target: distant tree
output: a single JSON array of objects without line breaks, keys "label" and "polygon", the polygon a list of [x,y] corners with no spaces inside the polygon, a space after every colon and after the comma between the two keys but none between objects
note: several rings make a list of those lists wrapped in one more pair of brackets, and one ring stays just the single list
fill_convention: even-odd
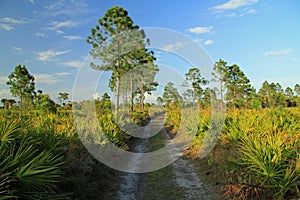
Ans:
[{"label": "distant tree", "polygon": [[43,94],[40,90],[36,96],[36,104],[37,108],[43,111],[43,112],[47,112],[47,113],[51,112],[55,113],[57,109],[56,107],[56,103],[52,100],[48,94]]},{"label": "distant tree", "polygon": [[110,96],[105,92],[102,97],[100,101],[98,100],[96,100],[96,109],[98,114],[102,114],[104,113],[111,112],[111,108],[112,104],[110,98]]},{"label": "distant tree", "polygon": [[110,101],[110,97],[107,92],[105,92],[102,97],[102,100],[109,101]]},{"label": "distant tree", "polygon": [[294,95],[294,94],[293,90],[289,87],[288,86],[285,90],[285,94],[288,98],[292,98]]},{"label": "distant tree", "polygon": [[209,89],[210,88],[206,88],[204,92],[203,103],[204,107],[207,108],[211,106],[211,96],[212,94],[210,93],[213,93],[213,96],[215,96],[215,92],[214,91]]},{"label": "distant tree", "polygon": [[195,99],[194,90],[189,88],[187,89],[186,89],[182,95],[184,100],[188,103],[194,103]]},{"label": "distant tree", "polygon": [[163,103],[163,98],[159,96],[159,98],[158,96],[156,100],[157,104],[157,105],[161,106]]},{"label": "distant tree", "polygon": [[[155,90],[158,85],[158,84],[155,80],[155,76],[159,70],[157,66],[152,63],[148,64],[146,64],[139,67],[139,66],[136,67],[130,71],[130,77],[131,75],[130,81],[132,81],[130,84],[130,88],[133,87],[137,89],[131,91],[133,96],[137,95],[139,96],[138,100],[139,98],[140,109],[144,110],[144,106],[145,94],[150,94]],[[131,104],[132,106],[132,101]]]},{"label": "distant tree", "polygon": [[288,87],[285,89],[286,101],[286,107],[291,107],[296,105],[296,103],[294,97],[294,93],[292,89],[293,88]]},{"label": "distant tree", "polygon": [[260,89],[258,93],[258,97],[262,103],[262,106],[263,108],[268,107],[266,108],[281,106],[285,106],[286,104],[285,95],[281,85],[279,83],[275,83],[273,82],[269,84],[267,81],[265,81]]},{"label": "distant tree", "polygon": [[231,106],[234,108],[238,108],[244,106],[247,100],[252,93],[253,92],[253,88],[251,85],[249,80],[244,73],[240,68],[238,65],[234,64],[234,65],[226,67],[225,79],[225,83],[227,90],[226,95],[226,99],[228,102],[229,106]]},{"label": "distant tree", "polygon": [[298,84],[297,83],[294,87],[294,91],[297,97],[298,96],[299,98],[300,94],[300,85]]},{"label": "distant tree", "polygon": [[69,94],[64,92],[61,93],[60,94],[59,92],[58,97],[60,104],[65,105],[67,100],[68,100],[68,98]]},{"label": "distant tree", "polygon": [[[214,63],[212,75],[213,76],[212,81],[218,84],[218,86],[216,86],[215,90],[219,92],[220,96],[221,102],[224,102],[224,94],[226,90],[225,86],[226,78],[227,62],[221,59],[219,59],[219,61]],[[217,88],[219,89],[216,89]]]},{"label": "distant tree", "polygon": [[274,87],[274,84],[271,83],[272,86],[274,91],[275,91],[273,96],[274,96],[275,107],[276,106],[280,106],[280,105],[284,106],[285,104],[285,98],[284,91],[282,87],[279,83],[276,83]]},{"label": "distant tree", "polygon": [[264,81],[259,91],[258,92],[258,96],[262,104],[263,109],[265,107],[269,108],[270,106],[270,97],[271,99],[270,88],[269,83],[266,81]]},{"label": "distant tree", "polygon": [[185,82],[183,85],[191,86],[191,87],[193,90],[194,97],[192,98],[198,99],[198,103],[200,103],[201,99],[202,99],[204,90],[203,90],[202,86],[208,84],[208,80],[205,79],[202,75],[199,68],[195,67],[190,69],[189,70],[186,74],[185,72]]},{"label": "distant tree", "polygon": [[35,95],[35,87],[34,76],[31,75],[26,68],[25,65],[21,66],[22,65],[17,65],[15,68],[14,72],[11,73],[8,78],[9,79],[7,83],[10,87],[10,91],[12,95],[12,96],[21,98],[20,99],[20,106],[21,110],[23,108],[25,103],[30,103],[32,102]]},{"label": "distant tree", "polygon": [[176,87],[174,87],[174,83],[170,82],[168,82],[166,86],[164,88],[163,98],[164,102],[169,103],[180,103],[184,100],[183,99],[179,93]]}]

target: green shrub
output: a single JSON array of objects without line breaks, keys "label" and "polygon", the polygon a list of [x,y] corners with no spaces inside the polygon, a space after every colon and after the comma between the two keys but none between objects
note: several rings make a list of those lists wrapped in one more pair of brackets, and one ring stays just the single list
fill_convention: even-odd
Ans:
[{"label": "green shrub", "polygon": [[58,154],[56,155],[49,151],[38,148],[35,144],[36,140],[26,137],[22,132],[21,127],[29,123],[20,118],[11,118],[1,118],[0,129],[0,199],[22,198],[20,199],[65,199],[68,197],[63,194],[61,195],[57,193],[57,186],[62,173],[61,169],[63,162],[63,157]]}]

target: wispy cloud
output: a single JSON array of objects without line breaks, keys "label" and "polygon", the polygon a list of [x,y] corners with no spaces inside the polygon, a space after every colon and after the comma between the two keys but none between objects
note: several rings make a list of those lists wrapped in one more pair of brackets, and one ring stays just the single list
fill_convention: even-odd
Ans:
[{"label": "wispy cloud", "polygon": [[33,0],[28,0],[30,3],[35,4],[35,1]]},{"label": "wispy cloud", "polygon": [[163,46],[163,50],[164,49],[168,51],[173,51],[182,47],[185,46],[185,43],[181,42],[177,42],[173,44],[170,44]]},{"label": "wispy cloud", "polygon": [[59,0],[60,1],[52,1],[51,4],[49,4],[48,6],[44,7],[49,10],[57,9],[61,8],[64,4],[63,5],[63,1]]},{"label": "wispy cloud", "polygon": [[0,21],[0,28],[4,30],[9,31],[14,30],[16,25],[26,24],[29,21],[22,19],[17,19],[6,17],[5,18],[1,18]]},{"label": "wispy cloud", "polygon": [[62,15],[71,16],[78,16],[88,11],[88,7],[86,1],[84,0],[75,0],[77,1],[71,0],[58,0],[56,1],[52,2],[48,5],[45,7],[48,11],[47,15],[54,16]]},{"label": "wispy cloud", "polygon": [[62,21],[60,22],[56,21],[52,21],[51,23],[52,27],[54,27],[56,29],[64,27],[73,27],[78,25],[78,22],[73,21],[69,20],[67,21]]},{"label": "wispy cloud", "polygon": [[22,48],[13,46],[12,49],[18,51],[22,51]]},{"label": "wispy cloud", "polygon": [[241,10],[234,10],[234,12],[229,12],[231,13],[225,12],[226,13],[222,12],[218,12],[218,16],[217,14],[216,18],[220,18],[224,16],[227,17],[231,18],[236,17],[241,17],[252,14],[256,14],[257,12],[258,11],[250,7],[247,7]]},{"label": "wispy cloud", "polygon": [[210,45],[214,43],[214,41],[212,40],[206,40],[204,43],[204,45]]},{"label": "wispy cloud", "polygon": [[65,54],[70,52],[70,50],[62,51],[55,51],[50,49],[50,50],[39,52],[37,53],[38,55],[37,59],[41,61],[51,61],[55,60],[55,57]]},{"label": "wispy cloud", "polygon": [[0,23],[0,28],[7,31],[10,31],[14,29],[15,28],[11,26],[6,24]]},{"label": "wispy cloud", "polygon": [[0,97],[3,98],[11,98],[11,95],[9,89],[1,89],[0,92]]},{"label": "wispy cloud", "polygon": [[73,74],[73,73],[65,71],[61,72],[58,72],[54,74],[47,74],[43,73],[39,74],[34,74],[34,76],[36,80],[37,83],[52,84],[54,84],[61,81],[61,77],[64,76],[68,76]]},{"label": "wispy cloud", "polygon": [[61,72],[55,73],[55,75],[60,76],[68,76],[73,74],[74,73],[63,71],[65,72]]},{"label": "wispy cloud", "polygon": [[79,61],[69,61],[61,63],[61,65],[69,67],[79,68],[81,64],[81,62]]},{"label": "wispy cloud", "polygon": [[245,14],[253,14],[257,12],[255,9],[250,9],[246,10]]},{"label": "wispy cloud", "polygon": [[2,18],[1,17],[0,22],[11,24],[24,24],[28,22],[26,21],[22,19],[22,20],[12,18],[4,17],[6,18]]},{"label": "wispy cloud", "polygon": [[300,61],[300,58],[292,58],[292,61]]},{"label": "wispy cloud", "polygon": [[258,0],[230,0],[226,2],[226,3],[218,5],[212,8],[215,10],[231,10],[239,8],[244,6],[251,5],[258,2]]},{"label": "wispy cloud", "polygon": [[291,49],[285,49],[283,50],[277,51],[273,51],[265,52],[264,54],[265,56],[269,56],[280,57],[285,55],[291,52]]},{"label": "wispy cloud", "polygon": [[193,41],[197,43],[201,42],[203,39],[201,38],[193,38]]},{"label": "wispy cloud", "polygon": [[69,40],[80,40],[84,39],[84,38],[78,35],[66,35],[62,37],[65,38]]},{"label": "wispy cloud", "polygon": [[59,34],[63,34],[64,32],[60,29],[63,28],[71,28],[79,25],[79,23],[74,21],[68,20],[66,21],[51,21],[49,26],[45,28],[47,29],[45,30],[49,30],[54,31]]},{"label": "wispy cloud", "polygon": [[199,27],[189,28],[188,30],[189,32],[197,34],[208,33],[212,31],[213,27],[213,26],[206,27],[202,27],[198,26]]},{"label": "wispy cloud", "polygon": [[43,33],[37,32],[39,33],[35,33],[35,36],[40,37],[44,37],[46,35]]},{"label": "wispy cloud", "polygon": [[59,82],[59,79],[55,76],[51,74],[34,74],[34,76],[36,80],[37,83],[52,84]]},{"label": "wispy cloud", "polygon": [[1,85],[5,85],[8,80],[8,77],[4,76],[0,76],[0,83]]}]

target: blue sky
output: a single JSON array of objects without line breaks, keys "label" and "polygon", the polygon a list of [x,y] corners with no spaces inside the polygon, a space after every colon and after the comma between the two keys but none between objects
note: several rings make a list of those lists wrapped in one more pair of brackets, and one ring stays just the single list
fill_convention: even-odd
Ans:
[{"label": "blue sky", "polygon": [[[125,1],[104,0],[100,1],[66,0],[45,1],[41,0],[1,0],[0,5],[0,27],[1,41],[0,50],[1,54],[0,65],[0,98],[10,98],[9,90],[6,85],[7,77],[17,64],[24,64],[36,78],[36,90],[40,89],[49,94],[56,100],[58,92],[67,92],[71,94],[78,69],[92,47],[86,43],[86,38],[90,33],[90,29],[96,25],[98,19],[102,17],[106,10],[115,5],[122,6],[129,11],[129,15],[133,18],[134,22],[142,27],[156,27],[165,28],[177,31],[189,37],[203,47],[214,62],[221,58],[231,64],[238,64],[249,78],[254,87],[258,89],[264,80],[278,82],[284,87],[291,87],[300,82],[299,76],[300,72],[300,11],[300,1],[294,0],[281,1],[277,0],[229,0],[201,1],[197,0],[183,1],[158,0],[146,1],[135,0]],[[178,49],[183,46],[179,42],[167,45],[168,50]],[[182,66],[173,66],[178,69]]]}]

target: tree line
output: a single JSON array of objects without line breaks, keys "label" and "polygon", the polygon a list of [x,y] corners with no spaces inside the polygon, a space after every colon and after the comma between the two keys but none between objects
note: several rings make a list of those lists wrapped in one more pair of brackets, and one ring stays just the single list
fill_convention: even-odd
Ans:
[{"label": "tree line", "polygon": [[[237,64],[229,65],[223,60],[221,59],[213,65],[212,79],[210,80],[205,79],[202,75],[199,68],[195,67],[190,69],[185,75],[185,80],[182,85],[187,88],[180,96],[179,92],[170,81],[165,87],[162,97],[157,97],[156,101],[159,106],[165,103],[175,102],[187,105],[196,103],[203,108],[211,107],[211,98],[217,99],[226,104],[227,107],[235,109],[240,108],[272,108],[281,106],[284,107],[294,107],[300,104],[300,85],[296,83],[293,89],[290,87],[283,88],[279,83],[264,81],[261,87],[258,91],[252,86],[249,79]],[[207,86],[210,82],[214,84]]]}]

